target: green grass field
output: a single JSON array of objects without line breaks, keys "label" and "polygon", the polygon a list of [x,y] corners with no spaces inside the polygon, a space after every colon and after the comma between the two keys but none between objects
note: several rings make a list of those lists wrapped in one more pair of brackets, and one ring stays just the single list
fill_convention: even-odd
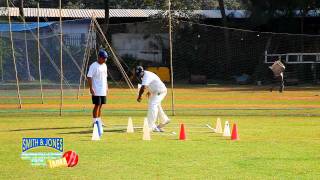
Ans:
[{"label": "green grass field", "polygon": [[[90,126],[91,119],[90,114],[91,109],[90,98],[86,95],[78,101],[74,99],[74,91],[66,91],[65,105],[63,115],[59,117],[59,98],[53,93],[48,92],[43,106],[31,91],[26,90],[22,92],[24,105],[22,110],[15,109],[16,100],[13,91],[0,91],[0,141],[2,146],[0,150],[0,179],[320,179],[320,173],[320,106],[319,87],[290,89],[282,94],[249,87],[206,87],[196,86],[189,88],[178,88],[175,93],[176,116],[171,116],[172,122],[166,129],[166,133],[152,133],[152,141],[142,141],[142,130],[137,128],[134,134],[126,134],[125,129],[129,115],[133,118],[133,122],[135,126],[141,127],[146,113],[146,100],[141,104],[135,103],[135,96],[126,91],[119,89],[111,89],[108,103],[102,115],[107,127],[101,141],[91,141],[92,128]],[[60,168],[50,169],[46,167],[32,167],[28,161],[21,160],[21,141],[22,137],[64,137],[64,150],[75,150],[79,155],[79,164],[73,168]],[[206,128],[205,124],[215,125],[216,117],[221,117],[222,121],[228,120],[232,123],[237,123],[240,136],[240,141],[232,141]],[[179,123],[185,123],[187,136],[187,141],[178,141]],[[171,94],[170,93],[163,104],[169,115]],[[176,135],[169,133],[176,131]]]}]

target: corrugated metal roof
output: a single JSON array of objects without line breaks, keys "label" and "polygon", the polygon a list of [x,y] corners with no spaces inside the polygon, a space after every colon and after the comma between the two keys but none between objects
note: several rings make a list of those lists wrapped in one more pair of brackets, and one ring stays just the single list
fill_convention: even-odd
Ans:
[{"label": "corrugated metal roof", "polygon": [[[162,10],[148,9],[110,9],[109,16],[112,17],[148,17],[162,12]],[[94,15],[97,18],[104,18],[105,14],[103,9],[62,9],[62,16],[66,18],[90,18]],[[221,18],[220,10],[196,10],[191,12],[194,14],[201,15],[207,18]],[[60,17],[59,9],[47,8],[39,8],[39,17]],[[233,18],[246,18],[250,16],[250,12],[245,10],[226,10],[226,15]],[[24,8],[24,12],[26,17],[37,17],[38,11],[37,13],[37,8]],[[309,10],[307,16],[311,17],[315,17],[320,16],[320,10]],[[15,17],[19,16],[19,9],[17,8],[11,7],[9,8],[11,16],[15,16]],[[8,8],[4,7],[0,7],[0,16],[8,16]],[[301,11],[298,10],[294,12],[298,18],[301,14]],[[181,13],[176,12],[177,16]]]},{"label": "corrugated metal roof", "polygon": [[[110,9],[109,14],[110,17],[149,17],[162,12],[162,10],[142,9]],[[91,18],[93,15],[97,18],[104,18],[105,14],[103,9],[62,9],[62,17],[69,18]],[[39,8],[39,17],[60,17],[59,9],[47,8]],[[196,10],[191,13],[202,15],[208,18],[221,18],[220,10]],[[244,18],[248,17],[248,11],[242,10],[226,10],[226,15],[236,18]],[[38,12],[37,8],[24,8],[24,12],[26,17],[37,17]],[[19,16],[19,8],[9,8],[11,16]],[[7,16],[8,12],[6,7],[0,7],[0,16]]]},{"label": "corrugated metal roof", "polygon": [[[105,14],[103,9],[62,9],[62,17],[69,18],[90,18],[94,15],[97,18],[104,18]],[[149,17],[158,13],[162,11],[158,10],[154,10],[134,9],[110,9],[109,14],[110,17]],[[60,14],[59,9],[47,8],[40,8],[39,11],[39,16],[42,17],[60,17]],[[15,17],[19,16],[19,9],[17,8],[10,7],[8,13],[8,8],[2,7],[0,7],[0,16],[6,16],[10,13],[11,16],[15,16]],[[26,17],[37,17],[38,12],[37,8],[24,8],[24,13]]]}]

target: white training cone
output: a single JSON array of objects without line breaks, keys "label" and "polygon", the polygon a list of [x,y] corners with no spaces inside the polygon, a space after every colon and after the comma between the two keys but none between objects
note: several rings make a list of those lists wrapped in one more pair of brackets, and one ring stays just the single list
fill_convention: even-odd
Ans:
[{"label": "white training cone", "polygon": [[134,133],[134,129],[132,119],[130,116],[128,119],[127,132],[128,133]]},{"label": "white training cone", "polygon": [[214,131],[216,133],[223,133],[222,129],[221,120],[220,118],[217,118],[216,125],[216,127]]},{"label": "white training cone", "polygon": [[144,119],[143,132],[143,140],[151,140],[150,132],[147,120],[147,118]]},{"label": "white training cone", "polygon": [[95,140],[100,140],[99,131],[98,132],[98,127],[97,123],[94,123],[93,131],[92,136],[92,140],[97,141]]},{"label": "white training cone", "polygon": [[227,121],[226,120],[223,134],[223,136],[228,137],[230,137],[231,136],[229,122]]}]

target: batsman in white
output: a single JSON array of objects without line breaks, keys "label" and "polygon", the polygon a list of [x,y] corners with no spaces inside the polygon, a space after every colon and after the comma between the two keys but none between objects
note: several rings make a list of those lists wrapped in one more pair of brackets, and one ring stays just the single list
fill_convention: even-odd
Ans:
[{"label": "batsman in white", "polygon": [[94,105],[93,112],[92,111],[93,121],[94,124],[97,120],[98,121],[104,126],[104,125],[101,119],[101,113],[102,105],[107,103],[106,102],[106,98],[108,89],[107,78],[107,67],[105,63],[108,57],[108,55],[106,51],[101,49],[98,54],[98,60],[90,65],[89,70],[87,75],[88,83],[90,88],[90,92],[92,96],[92,101]]},{"label": "batsman in white", "polygon": [[[137,99],[138,102],[141,102],[142,98],[142,95],[147,87],[150,93],[148,103],[148,110],[147,117],[149,128],[155,132],[163,132],[163,127],[170,122],[169,118],[168,117],[163,110],[161,104],[161,102],[165,97],[167,93],[167,89],[165,85],[157,75],[152,72],[144,70],[142,66],[137,66],[135,71],[136,75],[141,81],[141,86]],[[159,117],[160,121],[160,125],[156,125],[156,121]]]}]

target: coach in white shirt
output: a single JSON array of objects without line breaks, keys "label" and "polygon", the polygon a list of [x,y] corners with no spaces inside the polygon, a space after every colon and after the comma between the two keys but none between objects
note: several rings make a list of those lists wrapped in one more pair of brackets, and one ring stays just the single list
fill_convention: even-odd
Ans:
[{"label": "coach in white shirt", "polygon": [[106,104],[106,98],[108,89],[107,78],[107,67],[105,63],[108,57],[108,53],[104,50],[100,50],[98,54],[98,60],[90,65],[89,70],[87,75],[88,83],[90,88],[90,92],[92,96],[92,101],[94,105],[93,111],[92,113],[93,119],[93,123],[97,121],[100,121],[103,126],[103,123],[101,119],[101,109],[103,104]]},{"label": "coach in white shirt", "polygon": [[[148,105],[148,112],[147,116],[149,128],[153,130],[155,132],[163,132],[163,127],[170,122],[169,118],[168,117],[163,110],[161,104],[161,102],[165,97],[167,93],[167,89],[165,85],[157,75],[152,72],[148,71],[145,71],[142,66],[138,66],[137,68],[136,66],[136,74],[138,78],[140,78],[142,82],[141,85],[137,99],[138,102],[141,102],[142,98],[141,97],[144,92],[145,88],[149,88],[148,89],[150,93]],[[157,119],[158,118],[159,118],[161,122],[158,126],[155,124]]]}]

